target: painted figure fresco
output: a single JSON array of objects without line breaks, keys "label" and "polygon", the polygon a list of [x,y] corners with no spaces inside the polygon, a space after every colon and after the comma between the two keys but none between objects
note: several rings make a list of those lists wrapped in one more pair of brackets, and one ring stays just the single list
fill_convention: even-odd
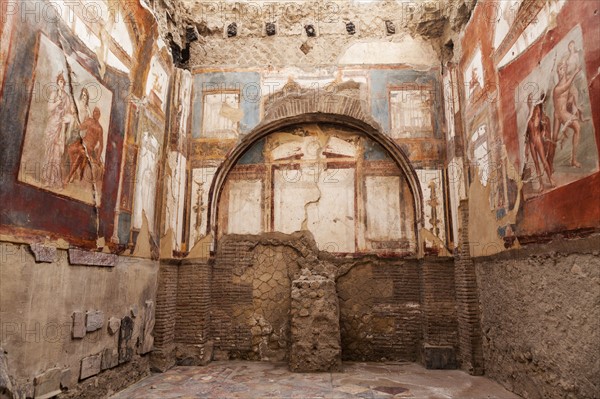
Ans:
[{"label": "painted figure fresco", "polygon": [[[549,52],[527,78],[522,81],[515,95],[517,114],[517,123],[520,136],[521,151],[520,155],[525,197],[530,197],[577,180],[592,173],[598,169],[598,159],[594,128],[592,123],[587,80],[583,69],[582,36],[580,27],[576,27]],[[527,103],[526,107],[521,106],[523,101]]]},{"label": "painted figure fresco", "polygon": [[45,36],[41,34],[32,98],[29,111],[19,174],[20,181],[49,191],[91,204],[99,205],[101,198],[101,190],[112,99],[112,93],[76,61],[68,56]]},{"label": "painted figure fresco", "polygon": [[63,187],[61,164],[63,155],[65,150],[65,136],[69,123],[72,122],[73,118],[70,94],[66,92],[65,87],[66,84],[63,70],[61,71],[56,79],[57,88],[51,92],[48,102],[47,110],[48,114],[43,135],[43,140],[45,147],[44,160],[46,165],[50,166],[49,172],[40,176],[43,183],[46,187],[55,188],[59,189]]}]

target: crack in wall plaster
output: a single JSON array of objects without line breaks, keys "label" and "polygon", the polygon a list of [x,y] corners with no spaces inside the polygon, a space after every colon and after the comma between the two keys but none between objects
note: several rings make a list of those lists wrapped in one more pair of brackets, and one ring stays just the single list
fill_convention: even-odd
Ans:
[{"label": "crack in wall plaster", "polygon": [[[301,225],[301,230],[309,230],[308,225],[308,220],[309,216],[308,211],[310,206],[313,205],[318,206],[319,202],[322,197],[322,192],[319,186],[321,180],[321,176],[323,163],[321,158],[321,154],[323,150],[326,146],[330,139],[329,137],[325,136],[321,129],[317,126],[319,133],[318,137],[320,140],[314,142],[319,142],[318,147],[315,149],[316,153],[316,175],[314,179],[314,187],[318,192],[318,197],[305,203],[304,208],[304,219]],[[326,137],[326,140],[324,144],[320,144],[324,137]]]}]

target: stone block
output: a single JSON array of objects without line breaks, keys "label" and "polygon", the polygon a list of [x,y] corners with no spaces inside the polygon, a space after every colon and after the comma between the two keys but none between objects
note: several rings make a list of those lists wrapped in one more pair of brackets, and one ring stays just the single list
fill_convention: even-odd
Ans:
[{"label": "stone block", "polygon": [[72,384],[72,373],[70,368],[66,368],[68,369],[63,369],[61,372],[60,384],[61,388],[67,389],[67,390],[71,388]]},{"label": "stone block", "polygon": [[108,330],[111,336],[117,333],[120,329],[121,321],[120,319],[115,317],[111,317],[108,322]]},{"label": "stone block", "polygon": [[303,276],[292,282],[291,325],[291,344],[289,358],[289,370],[296,372],[341,371],[341,342],[338,297],[334,280],[321,276]]},{"label": "stone block", "polygon": [[61,393],[60,385],[61,381],[61,368],[52,368],[39,375],[34,378],[34,399],[45,399],[53,397]]},{"label": "stone block", "polygon": [[72,314],[73,321],[72,338],[81,338],[85,337],[86,333],[86,313],[81,311],[77,311]]},{"label": "stone block", "polygon": [[37,263],[45,262],[46,263],[52,263],[56,261],[57,257],[57,249],[52,246],[48,246],[38,243],[30,244],[30,248],[34,256]]},{"label": "stone block", "polygon": [[93,252],[77,249],[69,249],[69,261],[71,265],[98,266],[109,267],[113,267],[117,264],[118,256],[114,254],[105,253],[101,252]]},{"label": "stone block", "polygon": [[86,314],[86,331],[89,332],[95,331],[103,327],[104,321],[104,313],[101,311],[95,310],[93,311],[88,311]]},{"label": "stone block", "polygon": [[81,363],[80,380],[82,380],[98,374],[100,373],[101,369],[101,353],[96,355],[90,356],[82,359]]},{"label": "stone block", "polygon": [[119,353],[117,349],[113,348],[107,348],[102,352],[101,370],[103,371],[118,366],[119,362]]},{"label": "stone block", "polygon": [[119,347],[118,351],[119,355],[119,363],[123,363],[131,360],[133,356],[133,348],[131,343],[131,339],[133,334],[134,322],[129,316],[125,316],[121,321],[119,336]]},{"label": "stone block", "polygon": [[154,339],[153,335],[152,335],[155,323],[154,301],[150,300],[145,302],[145,306],[143,322],[141,336],[142,341],[142,345],[140,351],[141,354],[145,354],[149,352],[153,349]]},{"label": "stone block", "polygon": [[13,390],[12,382],[9,376],[9,372],[7,362],[6,356],[4,352],[3,348],[0,347],[0,393],[3,392],[10,394]]},{"label": "stone block", "polygon": [[425,343],[423,347],[425,367],[428,369],[457,369],[456,355],[455,350],[452,346],[436,346]]}]

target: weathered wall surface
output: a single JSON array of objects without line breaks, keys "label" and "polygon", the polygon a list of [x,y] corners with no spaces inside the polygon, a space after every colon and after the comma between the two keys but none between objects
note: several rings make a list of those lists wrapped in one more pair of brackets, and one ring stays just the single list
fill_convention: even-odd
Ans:
[{"label": "weathered wall surface", "polygon": [[[258,236],[226,236],[221,240],[213,269],[211,283],[211,337],[214,343],[215,358],[234,358],[281,361],[287,359],[289,340],[289,312],[291,301],[291,280],[300,276],[301,265],[305,256],[312,256],[315,262],[316,247],[307,236],[296,235],[297,240],[290,240],[285,235],[274,233],[264,236],[264,241]],[[318,262],[311,264],[308,258],[306,266],[316,266]]]},{"label": "weathered wall surface", "polygon": [[598,351],[600,340],[598,325],[600,318],[600,256],[598,251],[600,241],[597,236],[583,240],[573,240],[536,246],[531,245],[526,248],[506,253],[500,256],[475,259],[480,305],[486,375],[497,380],[511,391],[528,398],[597,398],[600,394],[600,358]]},{"label": "weathered wall surface", "polygon": [[[267,65],[279,66],[286,65],[331,65],[346,60],[349,54],[352,63],[362,63],[386,58],[398,63],[413,61],[414,65],[431,65],[432,60],[453,51],[451,45],[444,47],[461,29],[469,18],[475,2],[466,0],[420,3],[416,2],[408,3],[392,1],[367,3],[342,1],[333,1],[325,3],[313,2],[258,1],[250,3],[209,3],[198,1],[164,1],[146,0],[157,16],[161,33],[167,41],[170,35],[178,47],[186,48],[188,28],[196,31],[200,40],[192,43],[189,49],[191,54],[190,65],[224,66],[233,65],[240,67]],[[313,25],[315,34],[309,37],[305,29],[306,25]],[[268,35],[266,23],[272,23],[275,31]],[[381,51],[381,47],[394,43],[385,51]]]},{"label": "weathered wall surface", "polygon": [[9,374],[18,395],[41,396],[40,390],[47,388],[51,392],[64,388],[66,397],[98,398],[119,390],[149,373],[148,353],[152,348],[153,340],[152,333],[158,266],[158,262],[139,258],[119,257],[114,267],[72,265],[67,251],[58,250],[54,262],[37,264],[29,246],[3,243],[0,246],[0,317],[1,321],[0,346],[6,353]]},{"label": "weathered wall surface", "polygon": [[335,253],[355,253],[374,252],[405,255],[417,253],[415,207],[415,201],[405,175],[382,147],[358,131],[335,125],[319,124],[302,124],[279,130],[254,144],[230,172],[220,198],[218,236],[225,234],[256,234],[275,230],[287,234],[306,229],[313,234],[320,249]]},{"label": "weathered wall surface", "polygon": [[296,372],[342,371],[340,332],[339,302],[335,280],[317,275],[310,275],[306,274],[292,282],[290,319],[291,319],[290,338],[289,369]]},{"label": "weathered wall surface", "polygon": [[458,353],[458,334],[454,280],[454,261],[441,259],[409,260],[366,258],[356,261],[347,274],[340,276],[337,287],[340,300],[340,317],[343,354],[343,359],[348,360],[376,361],[387,360],[421,361],[423,344],[450,347],[453,353]]},{"label": "weathered wall surface", "polygon": [[179,265],[165,261],[161,266],[158,289],[156,350],[152,355],[157,369],[163,369],[166,364],[199,364],[214,359],[246,359],[270,361],[281,361],[289,359],[291,290],[292,281],[307,272],[335,280],[339,303],[342,355],[345,360],[390,360],[421,361],[425,346],[446,350],[450,355],[444,367],[455,367],[459,351],[454,281],[454,262],[448,258],[404,259],[388,259],[371,256],[338,258],[319,250],[311,234],[306,231],[289,234],[265,233],[258,235],[226,235],[220,240],[214,261],[186,259]]}]

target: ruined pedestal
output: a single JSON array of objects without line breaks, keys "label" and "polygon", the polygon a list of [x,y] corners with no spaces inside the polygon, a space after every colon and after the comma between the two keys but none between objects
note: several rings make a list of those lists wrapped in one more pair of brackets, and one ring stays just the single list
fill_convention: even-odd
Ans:
[{"label": "ruined pedestal", "polygon": [[334,281],[321,276],[303,276],[292,282],[291,303],[291,347],[289,357],[289,367],[292,372],[341,371],[341,352],[338,298]]}]

